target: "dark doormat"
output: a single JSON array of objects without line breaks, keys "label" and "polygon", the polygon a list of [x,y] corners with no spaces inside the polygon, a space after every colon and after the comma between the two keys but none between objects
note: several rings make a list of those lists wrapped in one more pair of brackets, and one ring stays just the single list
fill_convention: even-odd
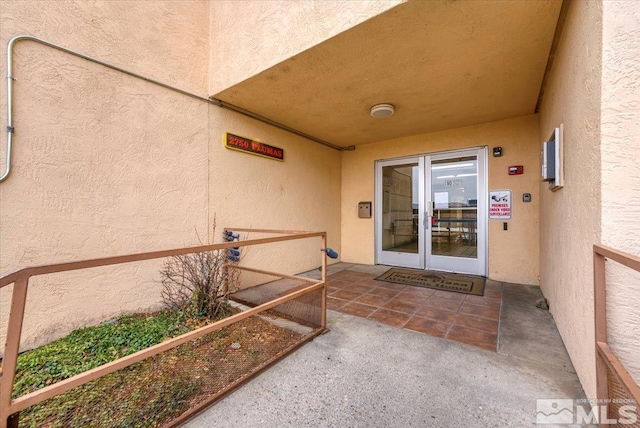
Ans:
[{"label": "dark doormat", "polygon": [[459,274],[455,274],[436,271],[405,269],[399,268],[392,268],[380,276],[374,279],[377,280],[422,287],[474,295],[483,296],[486,278],[481,277],[471,276]]}]

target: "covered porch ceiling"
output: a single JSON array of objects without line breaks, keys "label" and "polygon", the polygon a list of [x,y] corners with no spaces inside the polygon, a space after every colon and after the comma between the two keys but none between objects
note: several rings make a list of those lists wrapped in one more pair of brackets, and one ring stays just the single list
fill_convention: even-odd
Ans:
[{"label": "covered porch ceiling", "polygon": [[[534,113],[541,88],[563,0],[524,1],[484,0],[431,1],[411,0],[292,57],[213,96],[215,98],[340,147],[346,147],[482,123]],[[395,115],[382,119],[370,117],[370,108],[377,103],[389,103],[395,105]]]}]

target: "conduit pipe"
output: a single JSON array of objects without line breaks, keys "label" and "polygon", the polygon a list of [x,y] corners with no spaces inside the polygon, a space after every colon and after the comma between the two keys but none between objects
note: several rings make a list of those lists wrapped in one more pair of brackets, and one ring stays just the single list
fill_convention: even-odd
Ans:
[{"label": "conduit pipe", "polygon": [[217,99],[210,99],[144,76],[131,71],[59,45],[34,36],[26,35],[17,35],[10,39],[7,45],[7,143],[5,165],[5,171],[0,177],[0,182],[5,181],[9,175],[11,168],[12,147],[14,130],[12,118],[13,108],[13,82],[15,79],[13,76],[13,46],[20,41],[32,41],[84,59],[89,61],[140,79],[164,88],[219,107],[234,111],[238,113],[321,144],[336,150],[342,151],[346,149],[324,141],[241,108]]}]

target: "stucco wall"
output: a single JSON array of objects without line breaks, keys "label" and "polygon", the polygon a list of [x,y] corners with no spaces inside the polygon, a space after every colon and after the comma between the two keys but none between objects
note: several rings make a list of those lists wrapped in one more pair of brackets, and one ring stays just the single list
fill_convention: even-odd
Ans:
[{"label": "stucco wall", "polygon": [[[357,146],[355,151],[343,152],[342,177],[342,261],[372,264],[375,258],[374,243],[374,219],[362,219],[357,217],[357,202],[374,200],[374,162],[377,160],[456,149],[484,146],[503,146],[503,157],[495,158],[489,153],[488,161],[489,189],[511,189],[513,198],[513,217],[509,222],[509,231],[502,231],[502,221],[489,220],[489,277],[497,280],[527,284],[538,284],[538,253],[539,172],[539,139],[538,116],[532,115],[497,122]],[[524,165],[524,175],[508,176],[509,165]],[[522,193],[532,193],[532,203],[522,203]]]},{"label": "stucco wall", "polygon": [[[0,275],[25,266],[195,245],[198,239],[220,241],[223,226],[329,231],[329,243],[339,252],[340,216],[340,153],[259,122],[31,42],[19,42],[15,50],[14,123],[16,129],[12,175],[0,187]],[[1,2],[0,45],[16,34],[32,34],[206,97],[208,84],[209,1],[182,2],[115,1],[107,2],[15,2]],[[120,312],[149,308],[159,303],[158,261],[38,277],[30,287],[23,338],[24,348],[52,340],[79,326],[94,324]],[[247,261],[272,270],[297,273],[320,265],[320,243],[318,239],[301,244],[251,248]],[[227,131],[285,148],[285,162],[278,162],[223,149],[222,136]],[[0,343],[4,340],[11,287],[0,290]],[[209,236],[213,215],[217,214],[218,236]]]},{"label": "stucco wall", "polygon": [[312,0],[301,2],[282,0],[259,2],[248,0],[211,1],[211,20],[210,93],[215,94],[311,47],[399,4],[405,0],[324,1]]},{"label": "stucco wall", "polygon": [[[340,253],[340,236],[341,152],[309,141],[230,111],[214,108],[210,117],[210,218],[216,217],[218,224],[233,227],[319,231],[327,231],[328,245]],[[251,266],[278,272],[293,274],[320,266],[320,238],[312,238],[307,240],[253,247],[248,250],[244,262]],[[226,131],[284,149],[285,162],[281,162],[228,149],[223,146],[223,136]],[[251,233],[248,238],[259,238],[265,235]],[[242,285],[250,285],[246,279]]]},{"label": "stucco wall", "polygon": [[[27,266],[184,246],[192,241],[195,227],[206,234],[207,226],[208,127],[206,104],[27,40],[15,45],[14,120],[15,132],[12,174],[0,186],[0,270],[2,274]],[[4,47],[11,36],[29,33],[188,90],[206,94],[208,27],[208,9],[205,1],[179,2],[87,2],[81,1],[49,2],[4,1],[1,6],[0,44]],[[158,302],[157,262],[53,275],[34,279],[27,306],[24,341],[28,346],[48,340],[83,324],[96,322],[119,312],[148,307]],[[10,289],[0,291],[0,336],[4,339]],[[6,75],[4,48],[0,74]],[[6,117],[4,81],[2,117]]]},{"label": "stucco wall", "polygon": [[601,200],[600,157],[600,107],[602,6],[600,2],[572,1],[548,81],[540,111],[540,130],[542,139],[548,138],[555,127],[564,124],[564,163],[565,187],[552,193],[545,183],[540,184],[541,208],[540,219],[541,289],[550,302],[550,309],[586,393],[590,398],[595,396],[594,352],[592,244],[600,241]]},{"label": "stucco wall", "polygon": [[[640,3],[635,1],[603,2],[602,105],[601,127],[602,135],[601,149],[602,177],[602,243],[640,257],[640,171],[638,164],[640,153]],[[607,293],[609,333],[610,344],[637,382],[640,382],[640,274],[609,262],[607,268]]]}]

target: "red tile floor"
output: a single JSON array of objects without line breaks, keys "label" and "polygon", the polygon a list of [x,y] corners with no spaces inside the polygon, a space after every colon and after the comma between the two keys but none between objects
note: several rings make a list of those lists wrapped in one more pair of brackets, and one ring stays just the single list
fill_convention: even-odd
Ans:
[{"label": "red tile floor", "polygon": [[495,351],[497,347],[498,337],[498,326],[501,306],[502,292],[498,290],[485,288],[484,296],[476,296],[374,280],[379,275],[348,270],[343,270],[327,277],[328,296],[327,301],[327,309],[362,317],[398,327],[468,344]]}]

